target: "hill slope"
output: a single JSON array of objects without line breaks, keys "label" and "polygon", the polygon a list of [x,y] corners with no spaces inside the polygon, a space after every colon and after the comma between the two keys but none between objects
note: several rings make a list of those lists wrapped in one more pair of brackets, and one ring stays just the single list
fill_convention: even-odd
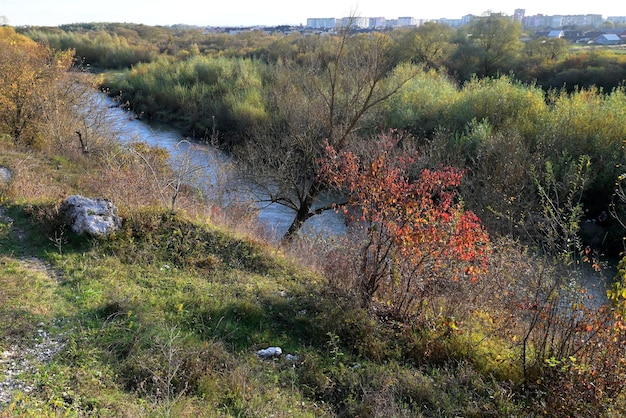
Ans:
[{"label": "hill slope", "polygon": [[[479,372],[461,358],[419,366],[424,347],[417,335],[403,325],[381,322],[357,306],[349,293],[328,285],[326,278],[301,266],[270,245],[195,217],[150,208],[125,213],[124,228],[106,241],[72,236],[55,219],[58,200],[43,196],[41,190],[71,189],[81,171],[34,153],[5,152],[2,163],[15,174],[3,187],[4,205],[0,225],[0,283],[3,290],[0,311],[0,407],[6,416],[378,416],[447,416],[451,415],[478,416],[489,410],[499,416],[521,411],[507,386]],[[273,346],[282,347],[282,356],[261,360],[255,352]],[[431,348],[444,360],[446,347],[431,341]],[[39,171],[15,169],[25,160]]]}]

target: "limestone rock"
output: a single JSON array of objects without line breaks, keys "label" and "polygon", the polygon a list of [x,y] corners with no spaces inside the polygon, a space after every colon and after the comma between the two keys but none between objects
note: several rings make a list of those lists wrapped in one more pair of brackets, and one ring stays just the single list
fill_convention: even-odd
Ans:
[{"label": "limestone rock", "polygon": [[73,195],[64,200],[59,209],[59,213],[63,221],[70,227],[72,231],[78,235],[87,235],[95,237],[105,237],[118,230],[121,226],[122,220],[118,215],[118,209],[107,199],[100,198],[94,199],[89,198],[78,195]]},{"label": "limestone rock", "polygon": [[7,185],[12,180],[13,176],[13,173],[9,168],[0,166],[0,185]]}]

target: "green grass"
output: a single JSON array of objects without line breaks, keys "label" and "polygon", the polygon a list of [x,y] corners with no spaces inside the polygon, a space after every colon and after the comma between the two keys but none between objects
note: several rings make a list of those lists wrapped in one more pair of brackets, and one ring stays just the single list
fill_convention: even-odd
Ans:
[{"label": "green grass", "polygon": [[[115,237],[104,241],[80,239],[67,242],[60,253],[51,241],[20,251],[25,254],[31,251],[56,266],[63,280],[57,281],[43,273],[30,271],[15,256],[2,259],[3,296],[9,302],[2,305],[3,340],[27,340],[39,324],[64,323],[54,331],[65,335],[66,346],[51,364],[42,365],[35,374],[27,377],[37,388],[32,394],[17,394],[7,413],[27,416],[36,410],[47,416],[310,416],[374,416],[386,410],[391,416],[447,416],[451,413],[480,417],[480,411],[502,409],[491,399],[462,386],[452,377],[460,369],[485,393],[498,393],[505,390],[465,363],[447,364],[427,370],[405,360],[407,340],[382,329],[372,316],[361,310],[348,298],[326,292],[323,278],[300,267],[266,244],[243,238],[214,226],[155,211],[137,214]],[[255,351],[270,346],[281,346],[285,352],[298,356],[298,361],[257,359]],[[33,237],[44,230],[33,218],[15,208],[11,211]],[[0,242],[12,246],[13,237],[5,234]],[[514,403],[506,402],[505,408],[517,408]]]},{"label": "green grass", "polygon": [[50,324],[64,312],[67,313],[71,312],[71,307],[65,304],[63,300],[58,298],[56,294],[57,286],[54,279],[48,277],[45,271],[34,270],[28,266],[26,262],[13,258],[2,256],[0,260],[0,286],[2,290],[0,294],[0,347],[7,346],[11,343],[32,340],[39,323]]},{"label": "green grass", "polygon": [[[35,388],[32,392],[14,392],[13,401],[0,412],[8,416],[57,417],[91,416],[174,417],[329,417],[510,416],[523,416],[527,402],[517,391],[519,387],[507,380],[507,371],[493,366],[493,351],[503,351],[504,344],[470,349],[472,341],[416,326],[404,326],[385,321],[360,308],[348,289],[337,289],[318,273],[308,270],[269,244],[204,220],[156,209],[144,209],[126,214],[122,230],[104,241],[74,236],[63,230],[56,218],[55,200],[48,196],[13,195],[9,186],[3,206],[6,216],[0,225],[0,348],[34,345],[42,328],[66,344],[49,363],[37,364],[20,378]],[[45,190],[62,189],[62,182],[79,185],[80,170],[72,168],[58,175],[55,164],[31,160],[49,186]],[[256,350],[280,345],[285,355],[273,360],[258,360]],[[285,359],[287,353],[297,356],[297,361]]]}]

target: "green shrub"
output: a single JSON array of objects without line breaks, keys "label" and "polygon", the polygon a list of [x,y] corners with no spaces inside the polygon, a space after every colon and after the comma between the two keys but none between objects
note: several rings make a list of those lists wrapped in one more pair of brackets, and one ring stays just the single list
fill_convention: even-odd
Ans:
[{"label": "green shrub", "polygon": [[139,64],[129,71],[109,77],[104,84],[113,94],[120,94],[121,101],[130,103],[133,110],[144,117],[174,124],[187,134],[200,138],[208,138],[214,129],[226,134],[231,133],[242,135],[252,125],[263,122],[266,117],[263,103],[261,99],[262,89],[259,63],[248,60],[232,58],[212,58],[204,56],[195,56],[183,61],[173,61],[167,58],[162,58],[148,64]]}]

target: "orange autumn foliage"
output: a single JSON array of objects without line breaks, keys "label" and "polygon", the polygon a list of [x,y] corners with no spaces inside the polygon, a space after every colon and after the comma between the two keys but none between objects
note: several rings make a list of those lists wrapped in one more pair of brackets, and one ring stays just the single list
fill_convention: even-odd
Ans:
[{"label": "orange autumn foliage", "polygon": [[380,137],[371,143],[373,152],[367,157],[360,157],[351,151],[337,152],[328,145],[325,156],[321,163],[324,179],[347,195],[347,204],[340,207],[349,219],[362,231],[359,290],[363,303],[367,305],[375,298],[388,304],[401,316],[406,317],[419,314],[419,307],[424,298],[435,296],[435,292],[446,282],[452,283],[462,276],[474,282],[486,266],[486,261],[490,251],[488,234],[475,214],[464,209],[456,191],[464,172],[448,166],[437,170],[422,169],[414,179],[409,176],[410,169],[417,159],[415,153],[399,152],[400,135],[391,133]]}]

